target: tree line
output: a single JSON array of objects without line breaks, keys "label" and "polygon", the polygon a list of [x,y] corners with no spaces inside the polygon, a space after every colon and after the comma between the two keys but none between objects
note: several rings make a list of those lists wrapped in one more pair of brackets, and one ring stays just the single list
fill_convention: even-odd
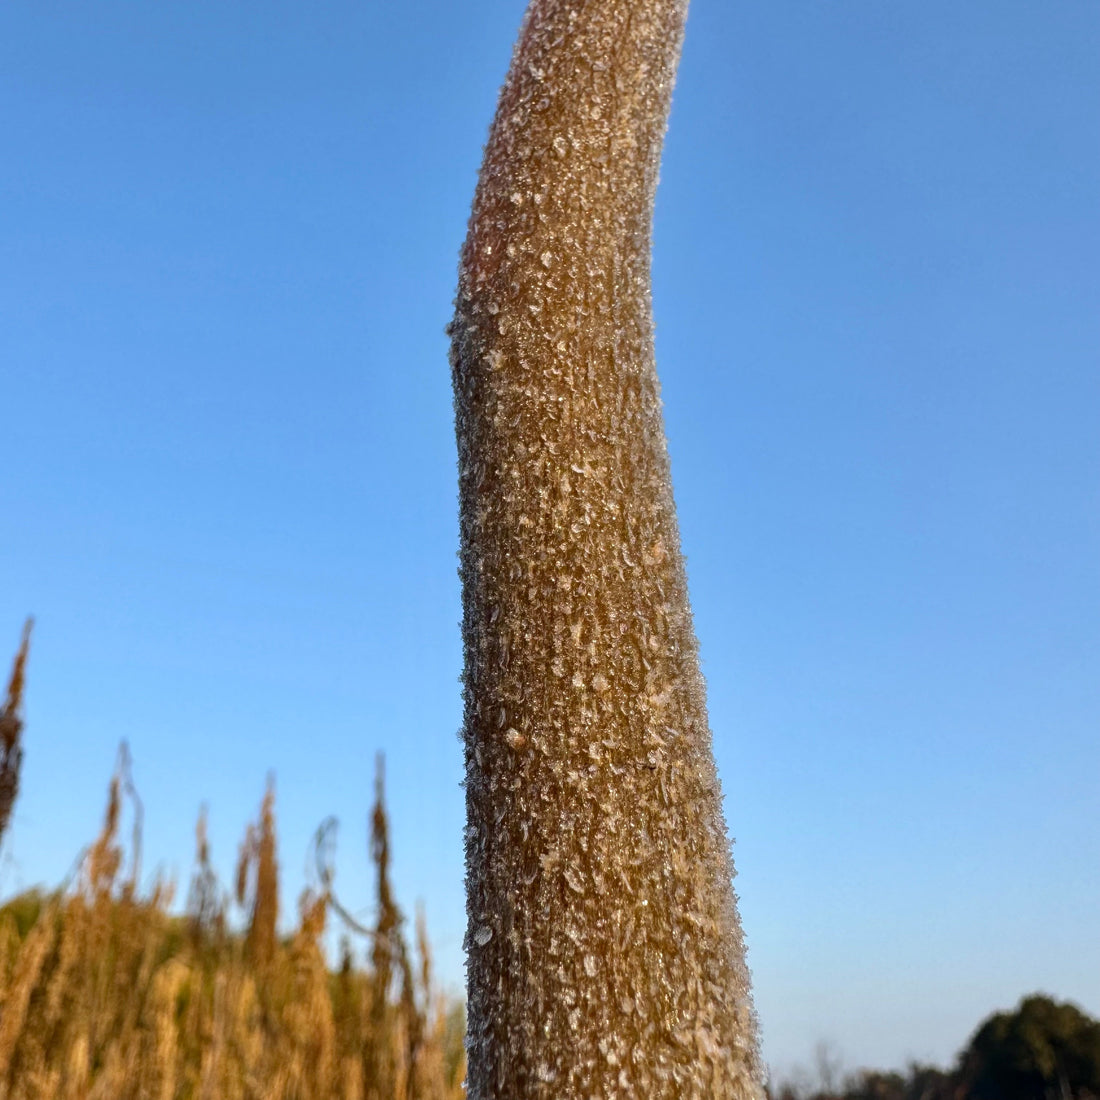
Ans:
[{"label": "tree line", "polygon": [[1073,1004],[1037,994],[1025,997],[1014,1010],[994,1013],[981,1023],[950,1070],[912,1063],[904,1073],[863,1069],[840,1080],[839,1071],[822,1057],[816,1085],[803,1087],[791,1083],[773,1084],[769,1091],[770,1100],[1100,1100],[1100,1022]]}]

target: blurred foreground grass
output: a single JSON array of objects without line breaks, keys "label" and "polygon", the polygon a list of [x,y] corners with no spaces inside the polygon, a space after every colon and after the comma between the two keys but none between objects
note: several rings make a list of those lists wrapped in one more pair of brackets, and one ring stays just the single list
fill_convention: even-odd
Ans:
[{"label": "blurred foreground grass", "polygon": [[[51,894],[32,890],[0,907],[0,1100],[336,1100],[450,1100],[464,1095],[464,1008],[435,992],[424,921],[418,920],[415,951],[409,946],[389,882],[387,824],[379,769],[370,848],[378,883],[376,923],[366,929],[345,913],[333,893],[323,825],[317,840],[319,885],[301,895],[297,927],[289,934],[279,934],[275,815],[271,787],[241,849],[235,894],[247,920],[235,931],[227,923],[229,899],[211,870],[203,817],[198,823],[196,866],[184,913],[171,912],[172,885],[158,881],[144,895],[137,884],[140,861],[140,808],[124,751],[110,788],[103,830],[79,862],[71,883]],[[321,942],[332,919],[345,925],[341,964],[330,968]],[[136,824],[128,852],[119,839],[120,813],[126,798],[133,800]],[[351,940],[365,941],[357,965]]]}]

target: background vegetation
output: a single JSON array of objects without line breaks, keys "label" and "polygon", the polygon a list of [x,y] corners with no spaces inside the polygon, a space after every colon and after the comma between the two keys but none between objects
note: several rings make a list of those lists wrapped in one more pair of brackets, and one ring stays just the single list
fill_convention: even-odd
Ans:
[{"label": "background vegetation", "polygon": [[954,1069],[947,1071],[931,1066],[912,1064],[905,1073],[865,1070],[845,1075],[825,1047],[818,1051],[816,1081],[813,1085],[787,1083],[776,1086],[770,1094],[773,1100],[1098,1100],[1100,1096],[1100,1024],[1071,1003],[1058,1003],[1044,995],[1026,996],[1014,1011],[993,1014],[980,1025],[960,1054]]},{"label": "background vegetation", "polygon": [[[332,821],[323,824],[316,837],[317,883],[301,895],[297,925],[290,933],[280,932],[274,788],[270,783],[256,821],[248,827],[240,852],[232,898],[219,883],[211,866],[204,816],[197,823],[195,868],[183,914],[172,912],[173,884],[157,879],[146,893],[140,887],[142,813],[124,745],[110,786],[103,830],[78,861],[70,881],[54,893],[26,892],[0,908],[0,1100],[190,1100],[325,1100],[451,1100],[462,1096],[464,1008],[434,991],[425,922],[417,920],[415,950],[410,944],[390,886],[388,829],[380,763],[369,839],[377,878],[376,919],[370,928],[357,923],[334,896],[331,858]],[[26,635],[0,713],[2,792],[17,788]],[[333,919],[344,931],[337,968],[327,962],[322,940]],[[120,823],[128,801],[134,825],[127,844],[120,837]]]}]

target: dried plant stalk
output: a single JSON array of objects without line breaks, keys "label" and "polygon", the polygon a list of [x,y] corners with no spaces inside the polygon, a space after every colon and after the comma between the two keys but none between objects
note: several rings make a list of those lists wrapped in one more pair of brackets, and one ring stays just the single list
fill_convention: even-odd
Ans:
[{"label": "dried plant stalk", "polygon": [[756,1029],[675,514],[654,359],[650,291],[651,218],[659,159],[686,12],[686,0],[531,0],[493,122],[461,261],[452,349],[460,480],[467,789],[469,1096],[474,1100],[556,1097],[742,1098],[761,1094]]},{"label": "dried plant stalk", "polygon": [[19,789],[19,778],[23,752],[21,738],[23,723],[21,714],[26,662],[28,654],[33,621],[29,618],[24,625],[22,641],[13,664],[5,700],[0,706],[0,838],[6,831]]}]

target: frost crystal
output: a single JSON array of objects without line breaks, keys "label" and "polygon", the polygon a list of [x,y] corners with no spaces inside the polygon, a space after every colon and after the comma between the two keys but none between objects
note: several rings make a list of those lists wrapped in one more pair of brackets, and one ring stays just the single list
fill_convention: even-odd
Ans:
[{"label": "frost crystal", "polygon": [[653,352],[648,243],[659,157],[687,0],[532,0],[492,126],[460,266],[452,351],[460,485],[467,794],[467,891],[472,930],[468,941],[469,1095],[472,1100],[544,1100],[567,1096],[657,1100],[747,1100],[762,1095],[755,1029],[725,830],[675,516]]}]

